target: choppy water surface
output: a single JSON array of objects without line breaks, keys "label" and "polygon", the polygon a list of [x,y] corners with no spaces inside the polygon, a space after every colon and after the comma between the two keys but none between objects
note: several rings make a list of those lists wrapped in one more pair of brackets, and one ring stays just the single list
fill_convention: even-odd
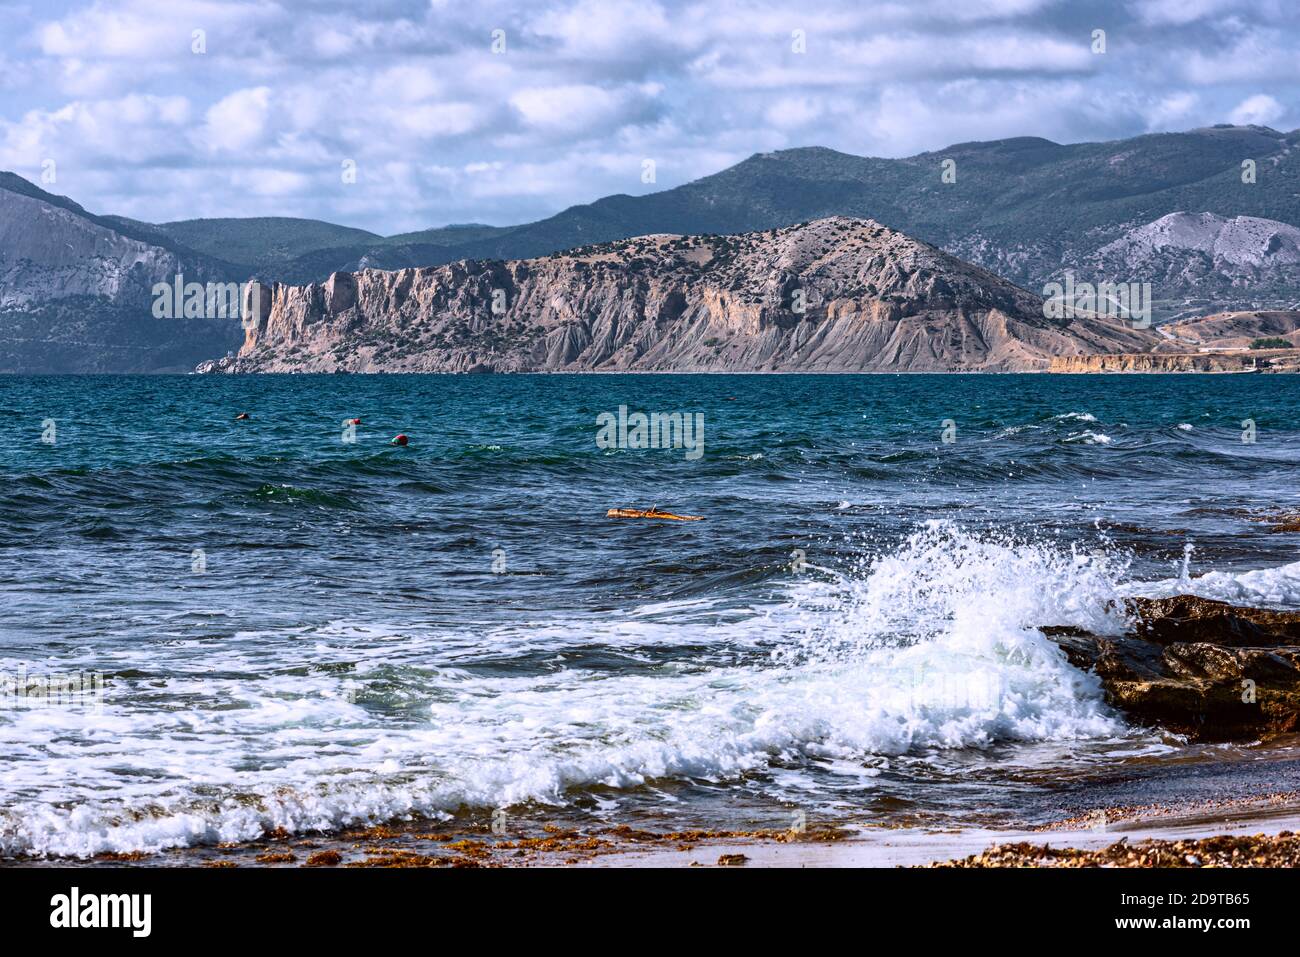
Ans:
[{"label": "choppy water surface", "polygon": [[[1122,634],[1108,601],[1119,595],[1195,591],[1244,603],[1300,608],[1300,535],[1277,532],[1264,519],[1300,509],[1300,381],[1293,377],[793,376],[309,377],[0,377],[0,603],[0,670],[11,676],[104,675],[102,700],[50,706],[9,698],[0,706],[0,852],[74,855],[254,838],[275,825],[298,831],[413,815],[486,815],[499,806],[532,816],[657,826],[773,827],[802,810],[810,821],[991,823],[1048,818],[1089,783],[1164,764],[1242,755],[1241,749],[1194,748],[1127,726],[1036,626],[1069,623]],[[704,452],[597,448],[598,414],[634,411],[704,413]],[[707,518],[683,525],[606,520],[609,506],[654,506]],[[342,441],[349,417],[363,418],[354,443]]]}]

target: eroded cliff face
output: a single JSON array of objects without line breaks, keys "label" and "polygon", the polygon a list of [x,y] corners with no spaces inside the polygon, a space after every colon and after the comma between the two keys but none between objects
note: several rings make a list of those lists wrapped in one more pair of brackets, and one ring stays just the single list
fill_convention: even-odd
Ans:
[{"label": "eroded cliff face", "polygon": [[1300,352],[1275,350],[1271,351],[1260,350],[1243,352],[1114,354],[1057,357],[1052,360],[1048,371],[1055,373],[1191,373],[1296,372],[1300,367]]},{"label": "eroded cliff face", "polygon": [[184,268],[173,253],[122,235],[57,206],[5,190],[0,190],[0,308],[22,306],[66,297],[87,296],[101,297],[111,302],[148,301],[150,290],[155,282],[168,282]]},{"label": "eroded cliff face", "polygon": [[1157,336],[1098,319],[1045,320],[1040,299],[1002,279],[872,221],[836,217],[798,226],[736,236],[650,236],[522,261],[465,261],[432,268],[333,274],[326,283],[268,288],[269,308],[248,329],[238,357],[204,365],[204,371],[394,371],[417,372],[631,371],[720,372],[773,371],[838,372],[877,371],[1045,370],[1052,356],[1150,349]]},{"label": "eroded cliff face", "polygon": [[[235,348],[240,340],[238,321],[214,319],[156,319],[152,313],[154,284],[171,284],[179,273],[189,281],[242,280],[243,274],[225,275],[220,264],[181,252],[180,248],[152,243],[137,230],[118,231],[111,222],[5,174],[0,174],[0,372],[42,373],[188,372],[200,358]],[[4,187],[16,182],[31,193]]]}]

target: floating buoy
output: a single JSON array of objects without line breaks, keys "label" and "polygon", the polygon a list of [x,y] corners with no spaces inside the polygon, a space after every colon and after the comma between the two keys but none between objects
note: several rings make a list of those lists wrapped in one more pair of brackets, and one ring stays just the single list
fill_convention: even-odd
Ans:
[{"label": "floating buoy", "polygon": [[252,417],[247,413],[240,413],[235,417],[237,421],[248,420]]},{"label": "floating buoy", "polygon": [[647,510],[640,509],[612,508],[606,512],[606,518],[633,519],[654,519],[676,521],[698,521],[704,518],[700,516],[679,515],[658,510],[657,506]]},{"label": "floating buoy", "polygon": [[404,434],[397,434],[390,442],[391,445],[404,446],[408,445],[408,437]]},{"label": "floating buoy", "polygon": [[361,418],[353,418],[348,420],[347,419],[347,424],[354,425],[361,425],[362,423]]}]

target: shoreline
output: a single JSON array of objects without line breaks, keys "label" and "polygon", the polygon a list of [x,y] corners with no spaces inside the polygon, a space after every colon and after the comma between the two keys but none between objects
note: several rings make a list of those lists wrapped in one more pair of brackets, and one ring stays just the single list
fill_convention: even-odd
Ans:
[{"label": "shoreline", "polygon": [[[107,373],[103,375],[175,375],[225,377],[270,376],[448,376],[461,377],[562,376],[700,376],[727,377],[758,376],[1012,376],[1016,375],[1077,377],[1090,375],[1161,376],[1193,375],[1198,376],[1281,375],[1300,373],[1300,364],[1293,368],[1226,369],[1111,369],[1065,370],[1049,368],[1036,369],[862,370],[645,370],[630,369],[610,370],[488,370],[472,371],[387,369],[383,370],[320,370],[316,369],[218,370],[194,370],[165,373]],[[62,375],[95,375],[99,373],[65,373]]]},{"label": "shoreline", "polygon": [[[1035,828],[950,830],[918,828],[896,829],[860,829],[855,835],[836,842],[722,842],[690,849],[663,848],[594,859],[581,866],[612,867],[682,867],[715,866],[799,867],[947,867],[1005,845],[1024,845],[1097,852],[1122,841],[1131,846],[1146,841],[1189,841],[1228,836],[1247,837],[1262,836],[1261,845],[1271,845],[1279,835],[1300,832],[1300,794],[1292,793],[1226,803],[1228,812],[1214,817],[1195,807],[1179,809],[1165,805],[1149,816],[1139,816],[1098,829],[1058,829],[1053,825]],[[734,863],[722,863],[724,858],[732,858]],[[1284,804],[1272,803],[1284,797]],[[1031,860],[1022,866],[1035,866]]]},{"label": "shoreline", "polygon": [[811,829],[805,832],[697,830],[654,832],[624,824],[585,830],[546,824],[517,834],[491,832],[491,825],[449,825],[422,821],[354,827],[327,834],[274,833],[255,841],[178,848],[157,852],[106,853],[89,858],[7,858],[0,861],[3,868],[203,867],[482,868],[574,867],[635,868],[741,866],[858,868],[1008,866],[1142,866],[1115,860],[1118,847],[1143,857],[1145,848],[1229,838],[1250,849],[1251,861],[1300,852],[1300,791],[1284,791],[1254,797],[1110,808],[1034,826],[995,828],[841,826]]}]

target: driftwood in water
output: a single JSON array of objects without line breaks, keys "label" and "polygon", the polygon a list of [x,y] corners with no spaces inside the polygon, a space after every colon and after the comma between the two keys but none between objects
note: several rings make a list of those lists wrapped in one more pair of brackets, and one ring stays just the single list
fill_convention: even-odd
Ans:
[{"label": "driftwood in water", "polygon": [[658,510],[656,506],[646,510],[641,509],[613,508],[609,509],[606,514],[606,518],[635,519],[653,519],[677,521],[697,521],[702,520],[701,516],[680,515]]}]

